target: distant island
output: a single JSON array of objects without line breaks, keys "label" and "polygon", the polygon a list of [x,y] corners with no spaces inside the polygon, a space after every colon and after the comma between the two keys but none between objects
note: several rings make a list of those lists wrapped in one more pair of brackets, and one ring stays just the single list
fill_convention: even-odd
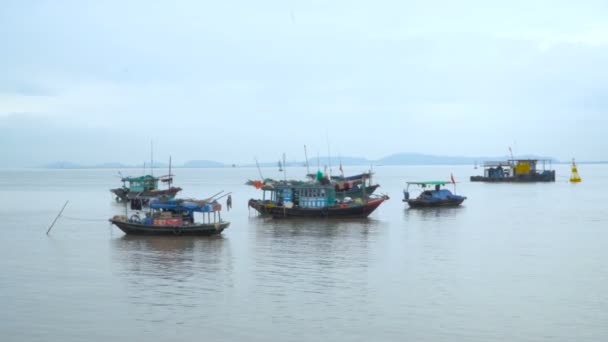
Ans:
[{"label": "distant island", "polygon": [[[472,165],[477,164],[482,165],[484,161],[490,161],[511,159],[509,156],[479,157],[447,156],[413,153],[397,153],[375,160],[358,157],[331,157],[331,163],[335,166],[341,164],[346,166],[359,165],[385,166],[408,165]],[[93,168],[108,169],[114,169],[143,168],[143,164],[131,165],[114,162],[109,162],[90,165],[86,165],[65,161],[58,161],[41,166],[42,168],[57,169],[88,169]],[[243,164],[233,163],[229,164],[208,160],[191,160],[179,165],[173,164],[172,168],[218,168],[241,167],[255,167],[256,163],[249,163]],[[520,159],[546,159],[556,164],[567,163],[571,161],[560,161],[555,158],[543,156],[527,155],[514,156]],[[308,163],[312,167],[319,165],[323,166],[328,164],[328,157],[320,157],[318,158],[311,158]],[[289,167],[298,166],[304,166],[306,162],[302,160],[297,161],[287,161],[285,166]],[[276,167],[278,162],[274,161],[272,162],[259,162],[260,167]],[[608,161],[580,161],[579,164],[601,164],[608,163]],[[154,162],[154,168],[168,168],[168,163],[160,163]],[[150,168],[149,163],[145,167]]]}]

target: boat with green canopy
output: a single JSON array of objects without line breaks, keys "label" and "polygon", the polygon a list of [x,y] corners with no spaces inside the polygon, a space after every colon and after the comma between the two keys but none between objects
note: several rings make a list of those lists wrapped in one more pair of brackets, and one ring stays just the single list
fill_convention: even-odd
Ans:
[{"label": "boat with green canopy", "polygon": [[[411,182],[407,182],[407,186],[404,192],[404,197],[403,202],[407,202],[409,206],[413,208],[428,207],[453,207],[461,205],[467,197],[463,196],[457,195],[449,190],[444,188],[447,184],[453,184],[455,193],[455,183],[452,176],[452,181],[433,181]],[[410,198],[410,186],[419,187],[420,192],[416,198]]]},{"label": "boat with green canopy", "polygon": [[[151,198],[161,197],[170,198],[174,198],[177,193],[182,190],[180,187],[172,187],[172,175],[160,177],[155,177],[151,175],[145,175],[138,177],[125,177],[121,178],[123,185],[122,187],[109,190],[116,196],[116,202],[122,202],[135,199],[149,200]],[[168,188],[163,190],[159,189],[159,182],[166,183],[168,184]]]}]

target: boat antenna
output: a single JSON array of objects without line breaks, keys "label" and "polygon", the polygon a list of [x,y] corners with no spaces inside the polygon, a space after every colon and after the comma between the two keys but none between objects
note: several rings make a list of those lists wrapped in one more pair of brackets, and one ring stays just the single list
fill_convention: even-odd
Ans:
[{"label": "boat antenna", "polygon": [[332,170],[331,165],[331,159],[330,146],[328,133],[326,131],[326,136],[328,152],[328,158],[329,170],[329,174],[328,178],[331,179]]},{"label": "boat antenna", "polygon": [[286,176],[286,155],[287,154],[283,153],[283,166],[284,180],[287,181]]},{"label": "boat antenna", "polygon": [[309,163],[307,155],[307,149],[306,145],[304,145],[304,150],[306,163],[307,173],[309,176],[310,172],[309,167]]},{"label": "boat antenna", "polygon": [[143,167],[143,173],[145,176],[146,170],[146,163],[144,160]]},{"label": "boat antenna", "polygon": [[152,177],[154,175],[153,172],[153,167],[154,169],[153,162],[153,141],[151,140],[151,168],[151,173]]},{"label": "boat antenna", "polygon": [[318,171],[320,171],[320,160],[319,151],[317,151],[317,161]]},{"label": "boat antenna", "polygon": [[171,188],[172,184],[172,172],[171,174],[172,159],[170,155],[169,164],[169,176],[168,180],[167,184],[168,182],[168,187]]},{"label": "boat antenna", "polygon": [[253,159],[255,159],[256,166],[257,168],[262,182],[264,181],[264,177],[263,177],[259,163],[257,159],[257,157]]}]

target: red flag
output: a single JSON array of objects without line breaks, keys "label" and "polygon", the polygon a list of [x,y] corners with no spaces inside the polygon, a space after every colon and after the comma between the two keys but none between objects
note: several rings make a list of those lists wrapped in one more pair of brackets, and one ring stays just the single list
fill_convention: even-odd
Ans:
[{"label": "red flag", "polygon": [[455,180],[452,173],[451,172],[450,178],[451,176],[451,181],[454,185],[455,184]]}]

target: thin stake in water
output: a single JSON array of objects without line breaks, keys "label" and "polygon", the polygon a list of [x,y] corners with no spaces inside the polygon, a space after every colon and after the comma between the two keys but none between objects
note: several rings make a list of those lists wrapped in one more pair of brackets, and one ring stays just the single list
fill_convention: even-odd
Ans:
[{"label": "thin stake in water", "polygon": [[62,208],[59,212],[54,220],[48,229],[46,233],[48,235],[50,231],[54,225],[61,215],[67,205],[69,201],[70,200],[66,200],[66,201]]}]

